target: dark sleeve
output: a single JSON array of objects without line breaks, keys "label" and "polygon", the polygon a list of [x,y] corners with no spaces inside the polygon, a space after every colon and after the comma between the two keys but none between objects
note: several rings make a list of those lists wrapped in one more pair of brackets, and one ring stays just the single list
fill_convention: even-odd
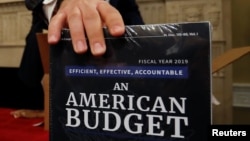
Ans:
[{"label": "dark sleeve", "polygon": [[143,19],[139,10],[139,8],[135,0],[118,0],[117,5],[116,9],[117,8],[118,9],[122,16],[125,24],[128,25],[139,25],[144,24],[144,23]]},{"label": "dark sleeve", "polygon": [[27,8],[27,9],[32,10],[33,10],[39,6],[37,5],[39,5],[44,1],[42,0],[25,0],[25,4]]}]

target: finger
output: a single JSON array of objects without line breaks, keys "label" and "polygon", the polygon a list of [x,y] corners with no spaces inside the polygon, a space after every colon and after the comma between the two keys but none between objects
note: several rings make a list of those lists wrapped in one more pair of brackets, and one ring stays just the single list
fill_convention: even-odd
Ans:
[{"label": "finger", "polygon": [[83,22],[85,28],[89,43],[91,51],[94,56],[99,56],[105,53],[106,49],[104,37],[102,25],[102,21],[99,14],[94,5],[88,5],[86,4],[81,10]]},{"label": "finger", "polygon": [[58,12],[54,17],[53,16],[48,27],[48,43],[50,44],[54,44],[58,42],[61,36],[61,29],[64,27],[66,19],[66,14],[62,12]]},{"label": "finger", "polygon": [[74,49],[75,52],[78,53],[83,53],[87,51],[87,46],[86,39],[84,33],[84,29],[82,17],[80,9],[77,7],[71,10],[73,11],[68,14],[68,19],[67,19],[70,31],[71,36]]},{"label": "finger", "polygon": [[111,34],[111,35],[115,36],[119,36],[123,34],[125,31],[125,27],[122,16],[121,15],[117,9],[116,9],[106,2],[102,1],[101,3],[100,1],[97,7],[98,10],[102,19],[108,28]]},{"label": "finger", "polygon": [[17,110],[19,111],[14,111],[10,113],[14,118],[18,118],[21,117],[21,110]]}]

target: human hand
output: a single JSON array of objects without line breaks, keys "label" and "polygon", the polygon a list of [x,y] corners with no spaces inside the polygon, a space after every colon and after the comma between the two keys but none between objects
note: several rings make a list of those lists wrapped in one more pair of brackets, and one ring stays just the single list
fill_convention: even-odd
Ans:
[{"label": "human hand", "polygon": [[10,114],[15,118],[37,118],[44,117],[44,111],[42,110],[38,110],[24,109],[19,109],[21,110],[16,110],[11,112]]},{"label": "human hand", "polygon": [[[88,50],[87,45],[86,38],[88,39],[91,51],[94,56],[98,56],[104,54],[106,50],[106,48],[103,31],[103,26],[107,26],[108,29],[111,35],[116,36],[121,36],[125,31],[125,27],[121,16],[118,10],[117,10],[108,3],[102,0],[63,0],[60,7],[58,11],[52,18],[49,25],[48,30],[48,40],[49,44],[54,44],[58,42],[61,36],[61,29],[67,26],[70,30],[71,37],[74,50],[77,53],[84,53]],[[85,36],[84,32],[86,32],[87,37]]]}]

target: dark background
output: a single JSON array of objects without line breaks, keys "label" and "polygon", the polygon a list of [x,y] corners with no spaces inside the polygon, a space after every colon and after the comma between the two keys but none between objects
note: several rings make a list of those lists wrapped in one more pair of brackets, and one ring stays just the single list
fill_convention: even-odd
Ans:
[{"label": "dark background", "polygon": [[16,108],[21,109],[19,108],[39,109],[43,108],[41,104],[43,103],[43,96],[39,95],[32,91],[35,91],[31,89],[30,89],[24,85],[18,76],[18,68],[0,67],[0,90],[1,88],[0,97],[0,107]]}]

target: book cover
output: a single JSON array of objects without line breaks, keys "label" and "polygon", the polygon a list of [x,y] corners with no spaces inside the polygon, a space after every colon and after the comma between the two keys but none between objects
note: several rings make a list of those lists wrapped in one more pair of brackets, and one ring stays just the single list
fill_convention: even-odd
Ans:
[{"label": "book cover", "polygon": [[60,42],[50,48],[50,140],[53,141],[167,141],[207,141],[208,131],[211,121],[211,27],[209,22],[199,22],[195,23],[180,23],[126,26],[126,31],[124,35],[120,37],[111,37],[107,29],[104,29],[107,48],[106,53],[100,57],[93,57],[89,51],[85,54],[76,54],[73,50],[69,30],[63,30]]}]

